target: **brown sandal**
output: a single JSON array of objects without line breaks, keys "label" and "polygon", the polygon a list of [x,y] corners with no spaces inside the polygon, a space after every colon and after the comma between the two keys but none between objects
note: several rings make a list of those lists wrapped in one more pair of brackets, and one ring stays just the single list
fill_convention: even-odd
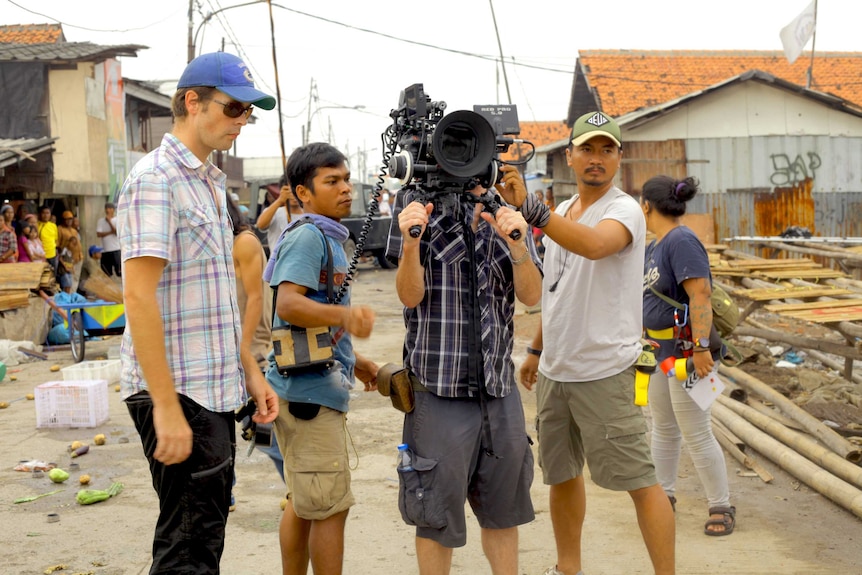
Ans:
[{"label": "brown sandal", "polygon": [[[735,526],[735,512],[736,510],[734,506],[719,506],[710,508],[709,509],[710,516],[715,515],[723,515],[722,519],[714,519],[711,517],[705,522],[704,533],[709,536],[723,536],[731,534],[734,530]],[[724,531],[715,531],[708,529],[712,526],[724,526]]]}]

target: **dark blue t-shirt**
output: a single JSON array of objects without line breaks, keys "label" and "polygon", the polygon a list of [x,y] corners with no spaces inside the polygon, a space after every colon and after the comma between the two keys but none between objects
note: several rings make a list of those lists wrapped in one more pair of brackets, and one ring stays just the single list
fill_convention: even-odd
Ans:
[{"label": "dark blue t-shirt", "polygon": [[[694,233],[688,227],[680,226],[673,229],[659,242],[654,241],[646,248],[643,287],[643,324],[646,329],[661,330],[674,326],[674,307],[657,297],[649,287],[652,286],[659,292],[682,304],[689,304],[689,297],[681,283],[692,278],[711,278],[708,255],[703,245]],[[657,358],[661,359],[671,355],[669,346],[663,345]]]}]

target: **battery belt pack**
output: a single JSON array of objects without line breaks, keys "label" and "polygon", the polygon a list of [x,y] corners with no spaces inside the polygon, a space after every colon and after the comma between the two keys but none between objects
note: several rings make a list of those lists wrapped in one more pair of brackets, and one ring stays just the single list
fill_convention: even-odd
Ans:
[{"label": "battery belt pack", "polygon": [[407,369],[395,364],[387,363],[379,369],[377,376],[377,389],[381,395],[389,397],[394,408],[405,413],[411,413],[415,406],[414,391],[425,391],[425,389],[414,375]]},{"label": "battery belt pack", "polygon": [[[332,338],[329,326],[306,328],[291,325],[272,327],[271,336],[275,361],[279,374],[283,376],[326,370],[335,364],[332,346]],[[327,253],[326,275],[328,303],[334,303],[333,272],[333,256],[331,248],[322,230],[320,230]],[[273,294],[273,326],[275,325],[277,294],[277,288],[272,288]],[[313,223],[309,218],[299,221],[294,228],[307,223]]]}]

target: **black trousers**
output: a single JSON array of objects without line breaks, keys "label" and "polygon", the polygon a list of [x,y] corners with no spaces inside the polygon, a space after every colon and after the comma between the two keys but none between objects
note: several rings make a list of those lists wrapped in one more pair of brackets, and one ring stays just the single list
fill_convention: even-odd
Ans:
[{"label": "black trousers", "polygon": [[145,454],[149,462],[154,488],[159,496],[160,510],[153,541],[153,563],[149,574],[218,574],[220,559],[223,551],[235,457],[235,424],[232,412],[220,413],[209,411],[183,395],[179,396],[185,416],[193,432],[193,446],[191,456],[183,463],[167,466],[152,458],[156,447],[156,434],[153,423],[153,403],[147,391],[128,397],[126,404],[141,438]]},{"label": "black trousers", "polygon": [[101,257],[101,267],[107,276],[115,275],[121,278],[121,250],[115,251],[103,251]]}]

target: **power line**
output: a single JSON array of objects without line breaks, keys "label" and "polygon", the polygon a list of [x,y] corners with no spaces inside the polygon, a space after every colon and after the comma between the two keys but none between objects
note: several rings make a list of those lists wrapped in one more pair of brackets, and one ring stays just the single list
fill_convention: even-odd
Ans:
[{"label": "power line", "polygon": [[122,29],[98,29],[81,26],[62,21],[52,16],[29,9],[11,0],[6,0],[11,4],[26,12],[52,20],[66,27],[95,32],[114,33],[120,33],[144,30],[163,23],[173,18],[181,12],[185,12],[184,9],[177,11],[162,19],[142,27]]},{"label": "power line", "polygon": [[[248,55],[227,21],[223,20],[221,12],[236,6],[229,6],[223,9],[218,0],[207,0],[207,3],[211,10],[211,14],[207,15],[201,14],[205,24],[214,15],[233,46],[235,47],[244,63],[250,68],[256,81],[264,88],[271,93],[277,91],[264,80],[265,76],[259,72]],[[199,51],[204,41],[202,37],[199,46]],[[261,2],[251,2],[250,4],[260,3],[265,4],[262,0]],[[214,7],[213,1],[216,3]]]},{"label": "power line", "polygon": [[[348,24],[273,3],[273,6],[310,18],[354,30],[393,40],[400,42],[455,54],[476,58],[497,63],[501,60],[498,57],[478,54],[461,50],[453,49],[416,41]],[[564,73],[570,75],[574,73],[574,68],[554,68],[543,66],[533,65],[522,63],[512,64],[528,68],[560,73]]]}]

